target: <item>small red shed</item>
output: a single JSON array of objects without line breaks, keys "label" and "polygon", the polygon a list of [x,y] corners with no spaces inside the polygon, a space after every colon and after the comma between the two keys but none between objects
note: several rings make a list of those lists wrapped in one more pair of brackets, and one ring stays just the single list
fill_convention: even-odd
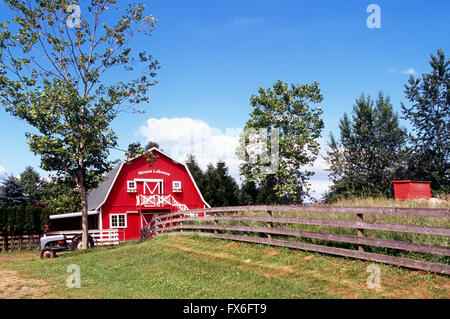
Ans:
[{"label": "small red shed", "polygon": [[[151,152],[158,158],[150,165],[145,157],[139,157],[123,162],[114,168],[97,188],[89,192],[88,197],[89,224],[91,234],[116,233],[118,241],[140,239],[140,229],[153,222],[162,214],[193,209],[210,208],[209,204],[205,201],[194,179],[186,165],[177,161],[157,148],[152,148]],[[71,234],[81,229],[81,212],[50,216],[50,234],[57,233]],[[197,213],[201,216],[205,213]],[[71,219],[75,220],[70,224]]]},{"label": "small red shed", "polygon": [[404,200],[408,199],[431,198],[430,182],[424,181],[400,180],[396,180],[398,181],[393,181],[395,199]]}]

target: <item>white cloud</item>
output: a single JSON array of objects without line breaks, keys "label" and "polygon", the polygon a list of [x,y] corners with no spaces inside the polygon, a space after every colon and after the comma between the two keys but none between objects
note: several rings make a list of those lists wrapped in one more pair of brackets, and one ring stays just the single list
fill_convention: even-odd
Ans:
[{"label": "white cloud", "polygon": [[194,154],[201,168],[205,171],[209,162],[215,164],[219,160],[223,160],[229,168],[230,174],[239,182],[239,161],[235,153],[238,145],[238,136],[241,131],[240,129],[227,129],[225,133],[218,129],[210,127],[206,122],[189,118],[163,118],[161,119],[151,118],[147,120],[147,125],[142,126],[138,129],[137,134],[144,136],[147,141],[154,141],[158,143],[163,150],[176,159],[184,163],[188,154]]},{"label": "white cloud", "polygon": [[[240,185],[239,164],[243,162],[237,158],[236,151],[239,140],[239,135],[242,131],[242,128],[227,128],[224,132],[219,129],[210,127],[206,122],[185,117],[186,118],[149,118],[146,125],[139,127],[135,134],[146,137],[146,142],[151,141],[157,142],[162,150],[179,161],[184,163],[188,154],[194,154],[200,167],[205,171],[209,162],[214,164],[219,160],[223,160],[228,166],[230,175],[234,177]],[[328,173],[324,170],[328,167],[323,157],[326,154],[325,147],[327,141],[321,138],[320,143],[322,147],[320,155],[309,169],[313,170],[316,174],[310,179],[311,189],[311,194],[315,199],[320,199],[329,186]]]},{"label": "white cloud", "polygon": [[322,199],[323,196],[332,184],[328,177],[329,173],[327,170],[329,167],[324,158],[326,156],[326,152],[328,148],[327,143],[329,142],[325,139],[321,138],[319,142],[321,148],[319,154],[319,155],[313,164],[312,169],[315,173],[309,181],[311,185],[310,190],[310,195],[314,198],[318,200]]},{"label": "white cloud", "polygon": [[[402,74],[405,74],[414,75],[418,73],[414,70],[416,69],[410,68],[408,68],[403,71],[402,70]],[[396,73],[401,71],[397,68],[391,68],[387,70],[389,71],[387,72],[392,73]]]},{"label": "white cloud", "polygon": [[0,167],[0,179],[4,178],[6,176],[6,172],[5,167],[4,169],[1,165]]},{"label": "white cloud", "polygon": [[412,68],[410,68],[408,69],[404,71],[403,70],[403,74],[408,74],[412,75],[416,74],[416,71]]}]

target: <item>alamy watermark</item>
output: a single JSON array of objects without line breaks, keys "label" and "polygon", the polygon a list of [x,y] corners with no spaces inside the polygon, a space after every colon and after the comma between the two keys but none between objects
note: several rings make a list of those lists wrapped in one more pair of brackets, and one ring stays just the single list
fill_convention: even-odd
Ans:
[{"label": "alamy watermark", "polygon": [[81,26],[81,10],[79,5],[75,4],[70,4],[66,9],[66,13],[70,13],[66,20],[66,24],[68,28],[80,28]]},{"label": "alamy watermark", "polygon": [[366,11],[367,13],[371,13],[367,18],[366,23],[367,27],[371,29],[374,28],[381,28],[381,9],[379,5],[375,4],[369,4],[371,5],[367,6]]},{"label": "alamy watermark", "polygon": [[[279,167],[279,129],[275,128],[271,129],[269,138],[269,132],[267,128],[261,128],[257,130],[253,128],[250,128],[245,130],[240,136],[240,142],[237,153],[240,160],[246,161],[248,159],[249,164],[260,164],[261,174],[275,174]],[[270,151],[268,148],[270,138]]]},{"label": "alamy watermark", "polygon": [[81,286],[81,273],[80,266],[75,264],[72,264],[68,266],[66,271],[70,274],[66,280],[66,286],[69,288],[80,288]]},{"label": "alamy watermark", "polygon": [[366,283],[368,288],[371,289],[377,288],[381,288],[381,270],[379,265],[375,264],[369,264],[371,265],[367,266],[366,272],[369,272],[370,274],[367,279]]}]

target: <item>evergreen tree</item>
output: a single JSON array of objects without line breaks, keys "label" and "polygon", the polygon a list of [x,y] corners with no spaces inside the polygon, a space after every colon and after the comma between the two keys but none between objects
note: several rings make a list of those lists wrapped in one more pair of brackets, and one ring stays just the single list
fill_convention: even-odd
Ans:
[{"label": "evergreen tree", "polygon": [[26,198],[28,205],[33,205],[37,204],[40,199],[41,195],[40,193],[40,189],[43,183],[39,174],[30,166],[28,166],[23,173],[20,174],[20,184],[24,190],[24,195]]},{"label": "evergreen tree", "polygon": [[198,164],[196,158],[193,154],[189,154],[186,160],[186,164],[190,172],[194,179],[202,194],[205,192],[204,181],[204,175],[202,170]]},{"label": "evergreen tree", "polygon": [[257,204],[257,200],[258,194],[259,191],[255,182],[251,181],[246,181],[248,182],[243,183],[240,190],[239,195],[239,205],[255,205]]},{"label": "evergreen tree", "polygon": [[450,79],[450,59],[446,59],[443,51],[439,49],[436,56],[431,55],[430,65],[432,69],[429,73],[422,74],[421,78],[416,79],[411,74],[409,85],[405,85],[405,91],[406,97],[412,104],[408,107],[402,104],[403,117],[410,121],[413,127],[413,133],[409,137],[411,144],[409,150],[409,161],[408,178],[416,180],[431,181],[431,187],[433,191],[448,194],[450,190]]},{"label": "evergreen tree", "polygon": [[26,205],[27,199],[24,194],[25,192],[24,188],[21,185],[19,181],[16,177],[12,176],[8,176],[3,182],[0,188],[0,206],[4,206],[9,207],[21,205]]},{"label": "evergreen tree", "polygon": [[398,117],[393,111],[389,97],[384,97],[380,91],[377,101],[373,101],[370,97],[362,95],[357,99],[353,109],[352,119],[345,113],[339,124],[340,132],[340,138],[338,142],[331,134],[329,145],[331,150],[327,152],[326,160],[330,166],[330,177],[334,184],[331,187],[331,191],[325,196],[329,200],[341,196],[347,197],[352,196],[390,196],[392,192],[392,180],[401,176],[404,165],[404,150],[406,138],[406,131],[399,126]]},{"label": "evergreen tree", "polygon": [[276,194],[273,190],[276,184],[275,176],[269,174],[266,179],[263,180],[258,189],[258,194],[255,202],[259,205],[276,205],[278,204],[283,205],[290,204],[291,200],[288,196],[284,195],[280,195]]},{"label": "evergreen tree", "polygon": [[228,169],[223,161],[218,161],[215,167],[211,164],[209,164],[204,175],[204,192],[203,194],[205,199],[212,207],[235,206],[239,204],[239,189],[235,180],[228,173]]}]

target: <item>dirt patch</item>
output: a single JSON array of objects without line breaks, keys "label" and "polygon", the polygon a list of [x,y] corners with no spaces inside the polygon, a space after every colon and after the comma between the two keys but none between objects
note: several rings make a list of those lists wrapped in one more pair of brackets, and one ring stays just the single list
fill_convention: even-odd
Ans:
[{"label": "dirt patch", "polygon": [[34,258],[39,256],[38,254],[34,253],[25,253],[23,254],[0,254],[0,260],[16,259],[29,258]]},{"label": "dirt patch", "polygon": [[35,298],[42,297],[48,289],[48,285],[46,281],[42,280],[34,279],[27,279],[19,276],[17,272],[13,271],[0,271],[0,299],[8,299],[31,298]]}]

